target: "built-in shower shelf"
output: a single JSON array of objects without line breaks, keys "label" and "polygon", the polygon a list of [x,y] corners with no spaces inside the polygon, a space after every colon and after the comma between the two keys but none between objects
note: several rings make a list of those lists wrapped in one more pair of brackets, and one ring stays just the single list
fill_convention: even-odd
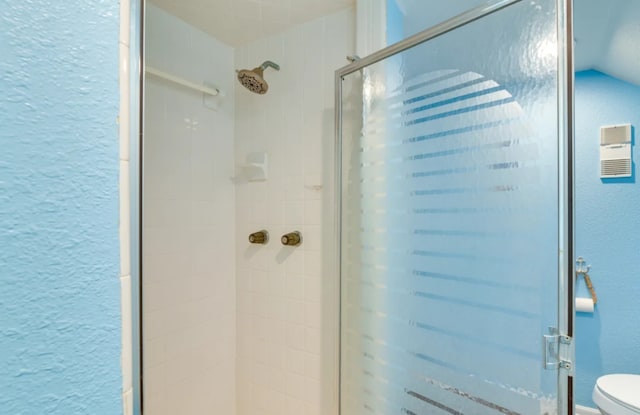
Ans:
[{"label": "built-in shower shelf", "polygon": [[268,177],[268,154],[265,152],[255,152],[247,154],[246,158],[246,162],[243,167],[243,171],[245,178],[249,181],[266,181]]}]

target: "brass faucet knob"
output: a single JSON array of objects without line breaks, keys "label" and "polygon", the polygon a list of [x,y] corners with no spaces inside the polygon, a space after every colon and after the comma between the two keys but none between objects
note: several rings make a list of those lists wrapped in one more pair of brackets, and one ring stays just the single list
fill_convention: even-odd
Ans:
[{"label": "brass faucet knob", "polygon": [[281,243],[286,246],[296,246],[300,245],[302,241],[302,237],[300,233],[301,232],[296,231],[285,234],[281,238]]},{"label": "brass faucet knob", "polygon": [[255,244],[265,244],[267,243],[269,238],[268,236],[268,232],[265,230],[260,230],[262,231],[255,232],[249,235],[248,239],[250,243]]}]

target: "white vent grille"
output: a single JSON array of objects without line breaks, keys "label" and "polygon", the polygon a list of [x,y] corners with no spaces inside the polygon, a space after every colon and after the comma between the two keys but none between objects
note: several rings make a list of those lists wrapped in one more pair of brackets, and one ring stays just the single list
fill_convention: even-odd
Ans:
[{"label": "white vent grille", "polygon": [[631,124],[625,124],[621,125],[617,125],[611,126],[601,127],[601,145],[612,145],[619,144],[630,143],[631,139]]},{"label": "white vent grille", "polygon": [[631,159],[627,158],[623,159],[617,159],[601,160],[601,176],[610,178],[617,177],[627,177],[631,176],[632,172],[631,163]]},{"label": "white vent grille", "polygon": [[607,126],[601,127],[600,144],[601,178],[609,178],[632,177],[631,142],[631,124],[623,124],[621,125]]}]

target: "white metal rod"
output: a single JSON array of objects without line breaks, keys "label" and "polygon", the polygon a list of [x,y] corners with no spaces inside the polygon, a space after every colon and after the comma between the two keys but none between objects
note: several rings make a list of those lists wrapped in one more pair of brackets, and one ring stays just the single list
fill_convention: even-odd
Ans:
[{"label": "white metal rod", "polygon": [[175,76],[162,71],[152,67],[145,65],[145,71],[146,73],[169,81],[191,89],[202,92],[206,94],[214,96],[219,95],[220,91],[216,88],[212,88],[194,83]]}]

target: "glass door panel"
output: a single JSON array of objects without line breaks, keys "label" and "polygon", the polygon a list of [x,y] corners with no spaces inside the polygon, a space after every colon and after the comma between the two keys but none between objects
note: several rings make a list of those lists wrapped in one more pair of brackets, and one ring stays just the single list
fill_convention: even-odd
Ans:
[{"label": "glass door panel", "polygon": [[341,415],[378,414],[558,414],[558,371],[543,369],[543,336],[558,325],[559,252],[563,221],[560,207],[562,157],[559,132],[558,14],[556,0],[522,1],[340,77],[341,119],[339,126],[341,165]]}]

